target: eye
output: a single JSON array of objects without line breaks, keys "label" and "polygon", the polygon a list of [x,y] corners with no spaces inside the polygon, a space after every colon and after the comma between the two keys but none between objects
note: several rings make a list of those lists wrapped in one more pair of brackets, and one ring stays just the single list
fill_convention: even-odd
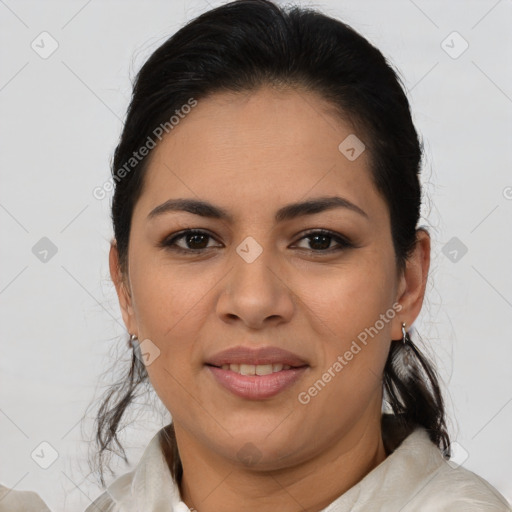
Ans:
[{"label": "eye", "polygon": [[[208,239],[213,239],[212,235],[202,230],[189,229],[165,238],[159,245],[160,247],[165,248],[179,252],[188,253],[196,252],[197,253],[212,248],[207,246],[208,244]],[[186,247],[179,246],[176,242],[183,240]]]},{"label": "eye", "polygon": [[[212,248],[208,246],[209,239],[214,239],[214,237],[205,231],[194,229],[190,229],[177,233],[173,234],[165,238],[159,243],[159,247],[183,253],[199,253]],[[327,230],[319,229],[321,230],[311,230],[306,235],[299,239],[299,241],[309,239],[309,244],[313,248],[304,248],[308,251],[314,253],[330,253],[353,247],[355,246],[346,238],[340,235]],[[338,245],[337,247],[329,247],[334,240]],[[185,247],[178,245],[177,241],[183,241]]]},{"label": "eye", "polygon": [[[308,239],[309,239],[309,245],[313,247],[305,249],[311,252],[320,252],[329,253],[353,247],[355,246],[346,238],[340,235],[324,229],[319,230],[313,230],[309,232],[298,241]],[[338,247],[330,247],[332,241],[335,241],[338,245]]]}]

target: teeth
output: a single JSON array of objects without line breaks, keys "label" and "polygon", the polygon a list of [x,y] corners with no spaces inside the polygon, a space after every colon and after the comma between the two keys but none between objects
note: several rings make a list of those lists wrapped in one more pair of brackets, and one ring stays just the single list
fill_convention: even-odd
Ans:
[{"label": "teeth", "polygon": [[244,364],[240,364],[239,373],[243,375],[255,375],[256,373],[256,366],[254,365]]},{"label": "teeth", "polygon": [[255,367],[255,371],[257,375],[267,375],[273,373],[273,365],[271,364],[267,364],[265,365],[258,365]]},{"label": "teeth", "polygon": [[285,365],[278,363],[274,364],[255,365],[247,364],[223,364],[222,367],[223,370],[228,370],[244,375],[267,375],[272,373],[290,369],[292,367],[289,365]]}]

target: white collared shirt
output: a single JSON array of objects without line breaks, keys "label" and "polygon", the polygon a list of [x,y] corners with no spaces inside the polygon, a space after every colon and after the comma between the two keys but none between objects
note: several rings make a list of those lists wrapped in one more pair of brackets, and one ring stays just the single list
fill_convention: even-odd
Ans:
[{"label": "white collared shirt", "polygon": [[[425,429],[417,428],[380,464],[355,485],[320,512],[512,512],[512,508],[501,494],[485,480],[465,468],[446,461],[438,447],[430,440]],[[181,499],[178,486],[173,479],[161,449],[157,433],[150,442],[134,470],[116,479],[84,512],[188,512],[189,508]]]}]

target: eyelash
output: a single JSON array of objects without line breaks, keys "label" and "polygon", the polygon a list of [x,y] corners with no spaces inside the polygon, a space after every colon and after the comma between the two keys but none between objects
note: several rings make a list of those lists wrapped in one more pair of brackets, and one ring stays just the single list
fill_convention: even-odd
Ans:
[{"label": "eyelash", "polygon": [[[339,244],[339,247],[322,250],[308,249],[301,249],[316,255],[331,254],[346,249],[355,247],[355,245],[346,238],[335,233],[324,229],[310,230],[302,236],[298,241],[316,236],[324,236],[330,238]],[[173,234],[163,239],[158,245],[162,248],[184,254],[198,254],[212,248],[195,249],[184,249],[175,245],[175,242],[189,235],[193,235],[197,234],[202,235],[215,239],[212,235],[205,231],[194,229],[189,229],[175,234]]]}]

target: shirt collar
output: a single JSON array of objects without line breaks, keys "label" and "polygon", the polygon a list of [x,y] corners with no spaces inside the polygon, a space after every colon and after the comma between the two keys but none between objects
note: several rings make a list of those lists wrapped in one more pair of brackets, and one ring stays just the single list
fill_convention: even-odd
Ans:
[{"label": "shirt collar", "polygon": [[[444,459],[439,449],[430,439],[425,429],[417,428],[388,456],[359,482],[320,512],[355,512],[364,509],[364,505],[383,495],[387,496],[387,503],[395,505],[399,511],[411,497],[411,489],[438,469]],[[151,440],[134,470],[120,477],[108,487],[107,491],[121,511],[128,512],[186,512],[190,510],[181,499],[178,485],[173,479],[161,449],[158,432]]]},{"label": "shirt collar", "polygon": [[141,511],[150,512],[188,512],[188,508],[181,500],[178,486],[172,477],[160,447],[159,438],[159,432],[151,440],[145,450],[139,462],[133,471],[124,475],[112,483],[107,490],[114,501],[123,512],[137,512]]}]

